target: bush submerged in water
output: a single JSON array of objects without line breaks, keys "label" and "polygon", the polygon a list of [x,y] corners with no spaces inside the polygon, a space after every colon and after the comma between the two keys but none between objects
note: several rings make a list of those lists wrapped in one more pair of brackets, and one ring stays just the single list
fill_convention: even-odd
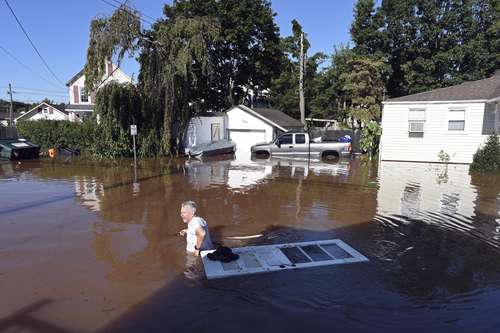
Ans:
[{"label": "bush submerged in water", "polygon": [[489,137],[484,147],[479,149],[474,155],[472,164],[471,164],[469,169],[470,171],[485,172],[496,172],[500,171],[500,142],[497,134],[493,134],[489,136]]}]

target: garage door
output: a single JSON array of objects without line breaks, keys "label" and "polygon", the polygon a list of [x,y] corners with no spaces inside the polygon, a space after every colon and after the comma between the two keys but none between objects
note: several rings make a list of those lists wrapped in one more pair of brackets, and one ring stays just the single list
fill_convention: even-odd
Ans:
[{"label": "garage door", "polygon": [[246,156],[250,157],[251,153],[250,150],[251,146],[257,143],[266,142],[266,134],[264,130],[229,130],[229,136],[232,141],[236,144],[236,152],[237,158],[241,157],[245,158]]}]

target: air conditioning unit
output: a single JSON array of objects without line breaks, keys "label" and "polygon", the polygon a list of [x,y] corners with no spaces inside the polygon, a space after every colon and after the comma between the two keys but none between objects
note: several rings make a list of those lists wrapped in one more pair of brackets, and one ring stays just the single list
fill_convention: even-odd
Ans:
[{"label": "air conditioning unit", "polygon": [[423,122],[409,122],[409,132],[416,132],[423,133],[424,131],[425,123]]}]

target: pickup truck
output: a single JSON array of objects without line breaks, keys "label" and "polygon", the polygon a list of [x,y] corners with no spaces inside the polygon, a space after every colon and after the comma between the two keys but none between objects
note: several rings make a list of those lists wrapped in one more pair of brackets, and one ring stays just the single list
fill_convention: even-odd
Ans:
[{"label": "pickup truck", "polygon": [[294,133],[290,132],[286,132],[269,143],[262,143],[256,144],[251,147],[251,153],[258,155],[263,154],[271,156],[300,156],[307,157],[310,153],[310,157],[319,158],[337,158],[342,156],[351,154],[351,142],[345,142],[330,141],[322,142],[315,142],[316,140],[310,140],[308,133],[304,132],[298,132]]}]

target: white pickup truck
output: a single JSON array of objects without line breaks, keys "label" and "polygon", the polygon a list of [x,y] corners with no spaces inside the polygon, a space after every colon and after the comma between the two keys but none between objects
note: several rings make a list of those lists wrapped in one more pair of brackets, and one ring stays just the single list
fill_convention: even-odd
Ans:
[{"label": "white pickup truck", "polygon": [[301,156],[306,157],[308,156],[316,158],[337,158],[343,155],[350,155],[352,150],[350,142],[325,141],[317,142],[317,139],[310,140],[307,132],[295,132],[297,133],[286,132],[269,143],[262,143],[256,144],[251,147],[251,153],[256,155],[263,154],[273,156]]}]

